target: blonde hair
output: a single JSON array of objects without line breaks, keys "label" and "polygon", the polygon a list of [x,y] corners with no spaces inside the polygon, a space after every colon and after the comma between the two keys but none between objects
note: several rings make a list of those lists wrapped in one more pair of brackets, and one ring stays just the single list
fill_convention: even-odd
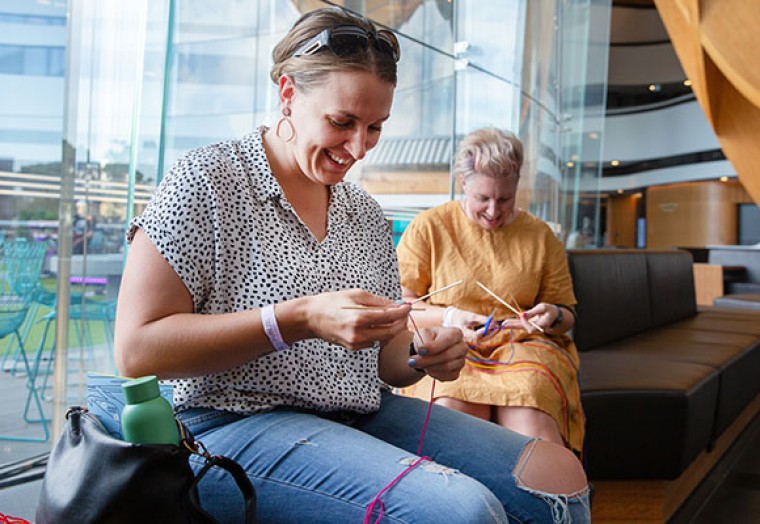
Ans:
[{"label": "blonde hair", "polygon": [[294,53],[309,40],[325,29],[343,25],[351,25],[359,27],[370,33],[375,33],[377,27],[368,19],[335,6],[315,10],[304,14],[274,48],[272,53],[273,64],[270,71],[270,78],[276,85],[282,75],[290,75],[301,90],[306,90],[321,83],[327,74],[334,71],[355,70],[373,72],[381,79],[395,86],[397,81],[397,69],[395,60],[370,45],[365,53],[358,53],[347,56],[338,56],[331,52],[320,52],[310,55],[294,57]]},{"label": "blonde hair", "polygon": [[466,179],[474,174],[484,175],[496,178],[515,176],[515,182],[519,181],[520,173],[523,162],[523,145],[517,136],[510,132],[492,128],[482,128],[472,132],[463,138],[458,147],[454,167],[454,173]]}]

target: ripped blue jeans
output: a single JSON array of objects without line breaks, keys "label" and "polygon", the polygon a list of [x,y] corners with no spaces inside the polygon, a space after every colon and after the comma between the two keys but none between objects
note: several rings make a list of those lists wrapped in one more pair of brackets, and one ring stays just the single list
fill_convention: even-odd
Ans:
[{"label": "ripped blue jeans", "polygon": [[[257,522],[330,523],[361,523],[368,506],[383,489],[415,460],[427,408],[426,402],[385,392],[380,410],[368,415],[345,414],[324,416],[299,410],[279,409],[246,417],[226,412],[197,408],[187,410],[177,415],[211,453],[225,455],[235,460],[245,468],[257,492]],[[497,425],[439,406],[434,406],[421,452],[435,461],[423,462],[382,495],[383,511],[381,523],[439,523],[565,522],[582,523],[591,521],[587,490],[569,496],[545,494],[521,486],[518,463],[524,451],[529,451],[532,439],[509,431]],[[233,481],[225,472],[212,470],[200,485],[202,505],[222,522],[241,523],[243,502]],[[371,522],[376,522],[381,507],[377,503]],[[196,471],[202,465],[199,460],[192,463]]]}]

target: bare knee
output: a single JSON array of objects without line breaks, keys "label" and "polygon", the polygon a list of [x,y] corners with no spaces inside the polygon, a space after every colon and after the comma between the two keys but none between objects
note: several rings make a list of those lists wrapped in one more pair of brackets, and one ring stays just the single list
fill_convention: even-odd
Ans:
[{"label": "bare knee", "polygon": [[587,488],[587,479],[581,463],[573,453],[563,446],[544,441],[537,440],[530,443],[523,452],[516,466],[515,473],[519,482],[527,488],[545,493],[569,495],[580,493]]}]

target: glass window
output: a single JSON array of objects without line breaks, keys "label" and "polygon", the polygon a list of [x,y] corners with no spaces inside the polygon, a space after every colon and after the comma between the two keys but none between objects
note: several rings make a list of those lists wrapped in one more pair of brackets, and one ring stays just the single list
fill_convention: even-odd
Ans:
[{"label": "glass window", "polygon": [[[70,299],[61,313],[75,320],[79,305],[80,340],[72,323],[66,350],[82,352],[81,360],[68,362],[72,371],[114,369],[108,358],[108,319],[82,320],[84,304],[114,305],[124,254],[124,232],[131,217],[141,212],[169,166],[188,149],[244,135],[258,125],[275,123],[279,112],[276,89],[269,76],[272,47],[305,9],[328,5],[322,2],[287,2],[280,0],[197,0],[84,2],[0,1],[0,74],[14,96],[0,101],[0,234],[46,243],[45,285],[56,292],[58,278],[68,279]],[[459,138],[477,127],[491,125],[514,130],[526,144],[526,165],[518,203],[554,226],[564,236],[590,214],[598,219],[598,201],[577,191],[579,177],[597,178],[600,159],[606,58],[609,0],[537,2],[526,0],[422,0],[415,2],[389,0],[380,2],[347,2],[397,32],[402,48],[396,97],[380,143],[349,175],[372,193],[384,208],[397,236],[417,211],[457,197],[457,188],[451,176],[451,159]],[[69,275],[57,276],[59,250],[71,236],[73,265]],[[39,45],[21,45],[18,36],[33,31]],[[71,383],[65,394],[82,396]],[[64,100],[64,73],[71,88]],[[85,357],[92,351],[100,360],[89,362]],[[48,303],[39,315],[56,310]],[[3,5],[21,6],[11,14]]]},{"label": "glass window", "polygon": [[65,47],[28,46],[6,45],[0,44],[0,74],[39,76],[63,76],[64,69]]},{"label": "glass window", "polygon": [[0,73],[18,75],[23,74],[24,68],[24,50],[21,46],[5,45],[0,45]]}]

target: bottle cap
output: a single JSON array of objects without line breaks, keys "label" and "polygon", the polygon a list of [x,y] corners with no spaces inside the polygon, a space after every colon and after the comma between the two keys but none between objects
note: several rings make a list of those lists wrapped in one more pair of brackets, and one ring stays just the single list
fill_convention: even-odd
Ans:
[{"label": "bottle cap", "polygon": [[159,396],[160,392],[157,377],[152,375],[131,380],[122,384],[122,388],[125,400],[129,404],[133,404],[143,402]]}]

